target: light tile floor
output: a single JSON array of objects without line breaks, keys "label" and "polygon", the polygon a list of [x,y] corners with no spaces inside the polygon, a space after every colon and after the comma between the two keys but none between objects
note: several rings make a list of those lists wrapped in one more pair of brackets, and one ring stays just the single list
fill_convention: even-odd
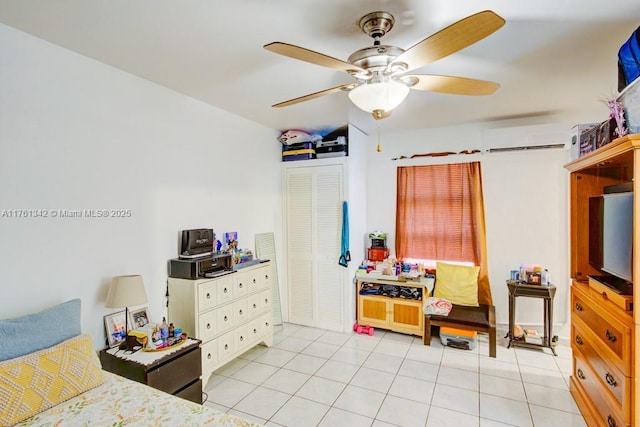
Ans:
[{"label": "light tile floor", "polygon": [[568,384],[571,368],[571,348],[561,345],[557,347],[558,357],[554,357],[549,350],[507,349],[504,340],[499,340],[496,358],[489,358],[486,336],[480,335],[477,349],[468,351],[443,347],[435,336],[430,346],[424,346],[420,338],[376,329],[374,336],[341,333],[291,324],[275,327],[273,347],[257,346],[212,374],[205,390],[208,395],[205,405],[269,426],[422,426],[489,427],[510,426],[569,427],[586,425],[569,391]]}]

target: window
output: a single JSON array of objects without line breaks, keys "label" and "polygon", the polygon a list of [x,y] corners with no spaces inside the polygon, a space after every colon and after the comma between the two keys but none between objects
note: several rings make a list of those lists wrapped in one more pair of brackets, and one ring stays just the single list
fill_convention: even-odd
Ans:
[{"label": "window", "polygon": [[[447,261],[481,266],[479,284],[483,282],[489,287],[486,269],[486,244],[482,190],[481,169],[479,162],[466,163],[399,167],[397,171],[396,240],[395,250],[397,258],[404,260],[418,260],[425,261],[428,267],[435,267],[435,261]],[[491,301],[490,290],[487,289],[488,297],[479,295],[479,301]]]}]

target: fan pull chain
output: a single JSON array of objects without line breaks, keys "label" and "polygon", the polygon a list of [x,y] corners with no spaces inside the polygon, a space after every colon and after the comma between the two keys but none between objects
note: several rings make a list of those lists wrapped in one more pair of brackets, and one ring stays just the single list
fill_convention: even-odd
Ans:
[{"label": "fan pull chain", "polygon": [[382,150],[382,147],[380,143],[380,127],[378,122],[377,129],[377,141],[378,139],[376,151],[379,152],[383,151]]}]

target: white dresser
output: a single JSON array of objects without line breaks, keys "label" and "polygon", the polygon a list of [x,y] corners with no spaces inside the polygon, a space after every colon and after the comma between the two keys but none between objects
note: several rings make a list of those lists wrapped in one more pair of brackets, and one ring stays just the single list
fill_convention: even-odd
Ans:
[{"label": "white dresser", "polygon": [[233,273],[215,278],[194,280],[169,278],[168,283],[169,288],[168,321],[188,332],[190,336],[202,340],[202,378],[204,387],[208,381],[211,373],[259,343],[271,346],[273,341],[272,312],[271,300],[272,296],[272,283],[270,275],[271,268],[268,262],[239,269]]}]

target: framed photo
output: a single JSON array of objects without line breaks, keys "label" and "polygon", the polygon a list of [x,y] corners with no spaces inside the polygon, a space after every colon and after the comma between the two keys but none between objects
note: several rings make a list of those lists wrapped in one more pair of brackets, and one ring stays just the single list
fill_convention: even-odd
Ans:
[{"label": "framed photo", "polygon": [[233,251],[237,250],[238,246],[237,237],[237,232],[229,232],[225,233],[225,243],[227,250],[233,250]]},{"label": "framed photo", "polygon": [[106,333],[108,344],[110,348],[120,344],[125,341],[126,334],[125,330],[126,326],[126,316],[125,311],[121,311],[104,316],[104,320]]},{"label": "framed photo", "polygon": [[129,310],[130,319],[129,324],[130,329],[135,329],[143,327],[150,323],[149,318],[148,307],[143,307],[137,309]]}]

